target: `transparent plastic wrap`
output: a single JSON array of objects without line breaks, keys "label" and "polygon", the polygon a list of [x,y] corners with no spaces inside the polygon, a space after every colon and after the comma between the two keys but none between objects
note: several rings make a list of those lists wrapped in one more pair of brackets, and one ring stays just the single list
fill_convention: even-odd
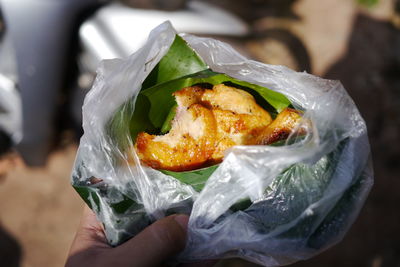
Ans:
[{"label": "transparent plastic wrap", "polygon": [[[211,39],[185,35],[180,35],[199,56],[183,62],[184,70],[178,69],[165,79],[161,70],[170,56],[169,49],[175,45],[176,32],[167,21],[152,31],[144,47],[127,59],[106,60],[100,66],[95,84],[86,97],[83,108],[83,122],[84,134],[81,140],[72,176],[72,184],[104,224],[107,238],[112,245],[118,245],[136,234],[153,221],[174,213],[190,214],[187,246],[176,260],[183,262],[196,261],[215,258],[238,257],[266,266],[280,266],[310,257],[340,241],[358,214],[373,183],[373,177],[366,126],[355,105],[340,82],[322,79],[306,73],[299,73],[282,66],[272,66],[249,60],[240,55],[227,44]],[[154,113],[154,102],[148,110],[143,103],[149,100],[143,96],[148,91],[156,92],[157,85],[151,84],[144,88],[150,77],[157,73],[158,84],[172,81],[172,85],[190,75],[192,83],[202,81],[204,75],[202,61],[214,72],[229,75],[225,76],[212,76],[215,81],[229,76],[232,81],[260,86],[286,96],[293,108],[304,111],[300,127],[307,128],[307,134],[301,137],[291,133],[282,146],[263,145],[235,146],[227,150],[222,163],[202,170],[189,172],[179,175],[150,168],[141,163],[133,147],[135,142],[132,133],[147,114]],[[279,111],[283,102],[271,92],[270,102]],[[194,78],[190,74],[201,72]]]}]

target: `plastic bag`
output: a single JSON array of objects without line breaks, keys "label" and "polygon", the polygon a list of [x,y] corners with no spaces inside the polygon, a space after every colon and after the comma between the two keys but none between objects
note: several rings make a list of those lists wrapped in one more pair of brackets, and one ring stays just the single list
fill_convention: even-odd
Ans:
[{"label": "plastic bag", "polygon": [[154,29],[144,47],[127,59],[105,60],[99,69],[95,83],[85,100],[83,108],[83,122],[84,134],[81,140],[72,176],[72,184],[104,224],[107,238],[112,245],[118,245],[136,234],[153,221],[173,213],[190,213],[187,247],[176,260],[184,262],[227,257],[238,257],[266,266],[278,266],[308,258],[340,241],[356,217],[373,183],[373,177],[370,159],[370,151],[365,123],[352,100],[338,81],[325,80],[305,73],[299,73],[282,66],[272,66],[249,60],[240,55],[228,45],[215,40],[187,35],[181,35],[213,71],[227,74],[236,79],[265,87],[285,95],[294,107],[305,111],[303,120],[312,122],[307,135],[301,139],[291,135],[284,146],[236,146],[226,152],[223,162],[214,168],[200,193],[192,186],[162,172],[142,165],[132,149],[120,150],[121,141],[109,132],[116,113],[122,110],[125,115],[119,118],[123,142],[128,146],[132,146],[134,142],[130,136],[130,126],[124,125],[124,120],[129,121],[141,100],[138,96],[143,83],[174,42],[176,32],[168,22]]}]

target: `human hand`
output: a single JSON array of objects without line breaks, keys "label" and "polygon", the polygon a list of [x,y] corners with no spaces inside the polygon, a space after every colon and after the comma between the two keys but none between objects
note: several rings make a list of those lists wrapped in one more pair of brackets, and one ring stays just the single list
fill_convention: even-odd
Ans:
[{"label": "human hand", "polygon": [[[97,219],[94,213],[87,207],[85,207],[82,219],[74,240],[71,247],[65,267],[133,267],[150,267],[163,265],[165,261],[185,248],[188,217],[185,215],[173,215],[162,219],[149,226],[137,235],[123,244],[114,248],[109,245],[106,240],[102,224]],[[187,267],[206,267],[213,266],[215,261],[181,265]]]}]

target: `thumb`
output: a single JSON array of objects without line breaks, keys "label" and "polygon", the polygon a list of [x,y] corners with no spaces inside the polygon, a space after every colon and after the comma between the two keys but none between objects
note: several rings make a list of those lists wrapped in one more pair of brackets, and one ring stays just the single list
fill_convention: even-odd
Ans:
[{"label": "thumb", "polygon": [[141,232],[136,236],[120,246],[113,249],[115,259],[119,259],[127,262],[123,263],[121,261],[121,266],[155,266],[159,265],[170,257],[184,249],[186,242],[186,234],[189,217],[185,215],[174,215],[162,219],[154,223]]}]

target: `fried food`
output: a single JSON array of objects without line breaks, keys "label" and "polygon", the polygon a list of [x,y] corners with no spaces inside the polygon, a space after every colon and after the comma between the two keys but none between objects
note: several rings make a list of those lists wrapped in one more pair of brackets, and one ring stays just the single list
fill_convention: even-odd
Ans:
[{"label": "fried food", "polygon": [[[302,119],[301,112],[297,110],[289,108],[285,108],[282,112],[278,114],[274,121],[260,132],[259,133],[254,141],[255,144],[260,145],[268,145],[288,138],[290,134],[300,123]],[[305,130],[303,128],[299,128],[295,134],[305,134]]]},{"label": "fried food", "polygon": [[255,136],[264,128],[271,123],[272,119],[269,113],[259,106],[252,95],[245,91],[220,84],[215,86],[214,86],[212,90],[206,90],[202,96],[201,100],[212,109],[217,126],[216,146],[213,154],[209,160],[213,162],[218,162],[222,161],[224,153],[227,149],[235,145],[250,145]]},{"label": "fried food", "polygon": [[177,111],[171,130],[167,134],[160,136],[152,135],[142,132],[138,134],[135,147],[141,161],[153,168],[158,169],[163,169],[175,171],[180,171],[191,170],[202,166],[210,157],[213,154],[216,140],[216,123],[212,111],[199,104],[193,104],[189,108],[178,106]]},{"label": "fried food", "polygon": [[221,162],[225,151],[229,148],[236,145],[246,145],[269,144],[287,137],[291,131],[297,124],[301,118],[300,113],[292,109],[284,109],[273,122],[270,114],[257,104],[253,96],[246,91],[225,85],[219,84],[210,89],[206,89],[199,86],[186,87],[174,93],[177,104],[176,114],[172,122],[171,129],[166,135],[153,135],[143,132],[138,134],[135,144],[136,151],[141,161],[152,168],[176,171],[186,171]]}]

